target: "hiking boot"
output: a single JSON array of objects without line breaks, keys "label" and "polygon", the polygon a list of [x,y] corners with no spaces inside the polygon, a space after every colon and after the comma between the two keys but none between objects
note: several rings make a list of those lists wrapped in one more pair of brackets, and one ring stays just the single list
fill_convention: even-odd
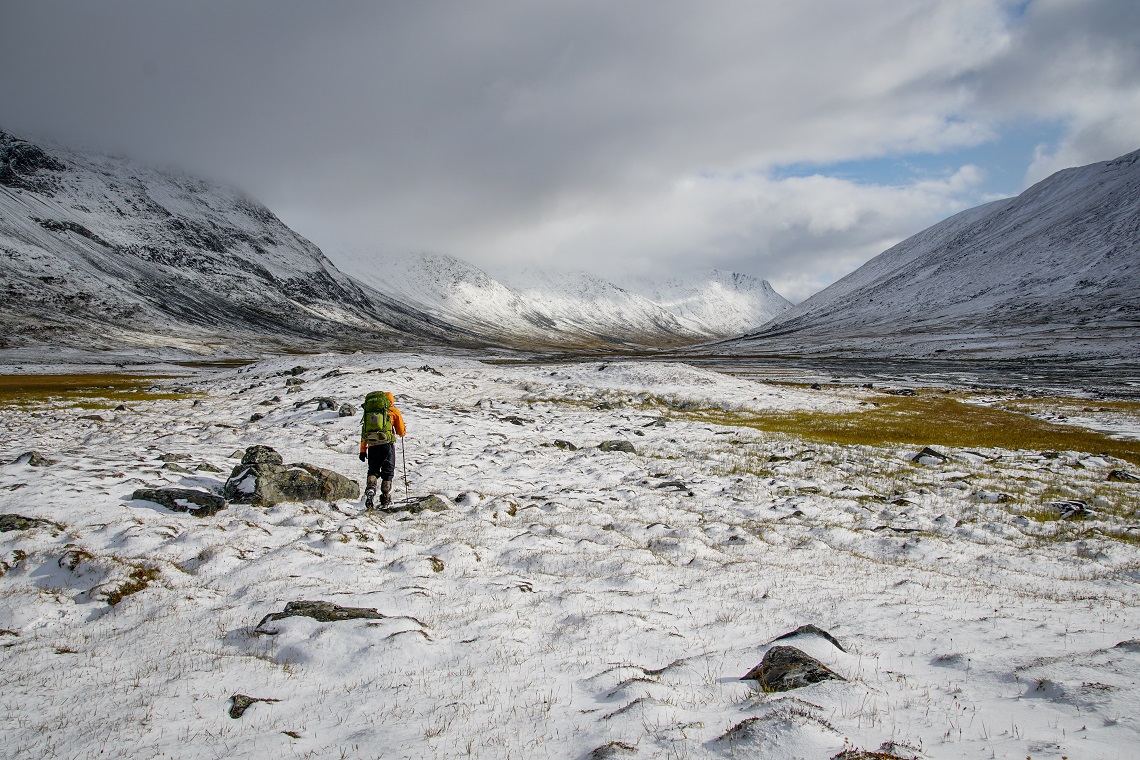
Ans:
[{"label": "hiking boot", "polygon": [[372,509],[374,504],[375,488],[368,488],[365,492],[365,509]]},{"label": "hiking boot", "polygon": [[392,502],[391,490],[392,488],[392,481],[386,480],[381,482],[381,506],[389,506]]}]

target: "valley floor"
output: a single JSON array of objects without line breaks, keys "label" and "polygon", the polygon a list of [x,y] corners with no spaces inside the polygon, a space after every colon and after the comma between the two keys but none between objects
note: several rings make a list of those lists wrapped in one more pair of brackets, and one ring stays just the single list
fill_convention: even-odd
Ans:
[{"label": "valley floor", "polygon": [[[857,411],[880,391],[853,387],[808,388],[750,380],[674,363],[629,362],[507,367],[432,355],[355,355],[274,359],[161,383],[179,398],[79,404],[32,402],[0,407],[0,513],[50,521],[0,532],[0,756],[22,757],[732,758],[857,758],[856,748],[902,758],[1133,758],[1140,739],[1140,483],[1109,481],[1111,471],[1138,472],[1135,464],[1094,453],[941,449],[951,459],[912,461],[915,446],[842,446],[703,421],[696,412]],[[355,501],[236,505],[203,519],[130,498],[143,486],[186,486],[218,492],[246,446],[265,443],[293,462],[308,462],[363,480],[357,449],[359,421],[303,402],[322,396],[357,405],[373,389],[392,390],[408,424],[405,449],[408,493],[441,495],[448,511],[380,514]],[[829,631],[844,648],[810,632],[782,640],[821,660],[844,679],[767,694],[740,676],[759,663],[775,638],[807,623]],[[383,618],[327,622],[292,616],[255,631],[262,618],[299,599],[378,609]],[[1061,520],[1053,502],[1086,503],[1084,520]],[[229,717],[235,693],[259,698],[239,718]],[[37,467],[18,458],[33,449],[56,463]],[[630,442],[636,453],[597,449],[612,439]]]}]

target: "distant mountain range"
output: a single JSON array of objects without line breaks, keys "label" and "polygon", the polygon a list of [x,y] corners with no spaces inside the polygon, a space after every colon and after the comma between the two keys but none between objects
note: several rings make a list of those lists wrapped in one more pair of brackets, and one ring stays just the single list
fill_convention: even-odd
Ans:
[{"label": "distant mountain range", "polygon": [[912,357],[968,359],[1030,359],[1119,361],[1138,362],[1140,352],[1140,150],[1114,160],[1058,172],[1015,197],[967,210],[899,243],[840,280],[747,335],[708,349],[735,355],[792,355],[818,357]]},{"label": "distant mountain range", "polygon": [[767,282],[744,275],[711,271],[688,280],[638,281],[622,286],[588,273],[523,270],[510,275],[509,282],[498,280],[472,265],[451,256],[427,253],[392,257],[338,258],[342,267],[356,279],[394,299],[411,304],[443,320],[460,325],[500,343],[547,344],[553,342],[565,347],[632,346],[674,347],[745,332],[791,307]]},{"label": "distant mountain range", "polygon": [[439,254],[338,258],[343,270],[263,206],[237,192],[190,176],[143,167],[125,160],[39,146],[0,131],[0,348],[67,346],[87,349],[164,348],[202,354],[427,347],[548,351],[623,351],[665,348],[699,355],[988,359],[993,358],[1136,361],[1140,345],[1140,154],[1057,173],[1018,196],[960,213],[904,241],[794,308],[760,279],[715,270],[696,277],[614,282],[594,274],[523,270],[498,279],[459,259]]},{"label": "distant mountain range", "polygon": [[155,170],[120,159],[39,146],[0,131],[0,253],[3,257],[0,348],[42,344],[89,348],[164,347],[203,353],[437,346],[547,350],[637,349],[682,346],[755,328],[790,305],[761,280],[717,273],[685,286],[661,282],[651,288],[666,304],[586,274],[532,274],[526,287],[510,288],[463,261],[446,256],[418,255],[382,260],[350,259],[356,279],[340,271],[317,247],[286,226],[269,209],[233,190],[182,174]]}]

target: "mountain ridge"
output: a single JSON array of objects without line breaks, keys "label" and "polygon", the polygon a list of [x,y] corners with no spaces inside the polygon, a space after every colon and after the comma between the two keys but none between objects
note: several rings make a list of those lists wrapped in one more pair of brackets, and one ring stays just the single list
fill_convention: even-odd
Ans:
[{"label": "mountain ridge", "polygon": [[717,349],[759,354],[848,357],[893,356],[979,358],[1114,358],[1140,347],[1140,306],[1134,296],[1140,276],[1140,150],[1116,159],[1058,172],[1015,196],[963,211],[905,240],[750,334],[717,344]]}]

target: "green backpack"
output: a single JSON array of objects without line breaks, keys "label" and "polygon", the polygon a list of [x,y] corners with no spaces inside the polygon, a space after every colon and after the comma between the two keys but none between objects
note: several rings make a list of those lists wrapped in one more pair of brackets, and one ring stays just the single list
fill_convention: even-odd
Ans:
[{"label": "green backpack", "polygon": [[362,429],[363,439],[367,445],[374,445],[394,442],[396,438],[389,412],[392,404],[386,392],[375,391],[368,394],[365,399],[363,406],[363,414]]}]

